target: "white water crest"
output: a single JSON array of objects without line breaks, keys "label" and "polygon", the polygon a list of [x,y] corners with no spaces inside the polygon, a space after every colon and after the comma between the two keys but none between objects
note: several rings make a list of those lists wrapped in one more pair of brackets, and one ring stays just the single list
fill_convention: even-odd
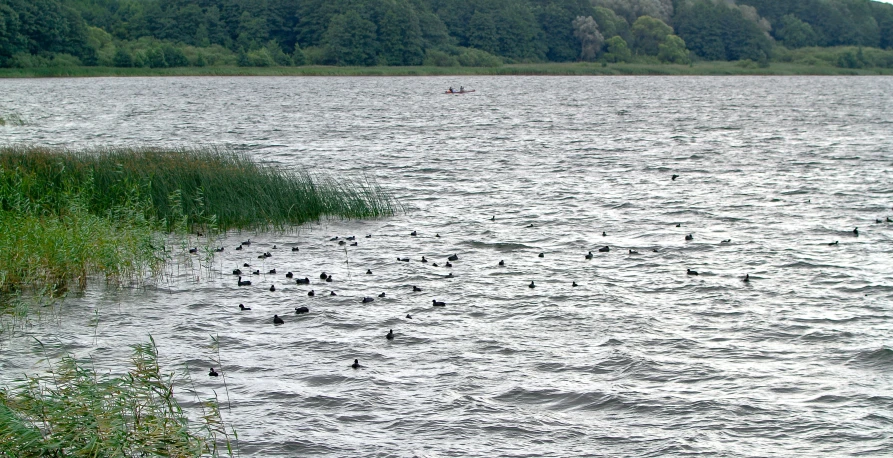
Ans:
[{"label": "white water crest", "polygon": [[[38,320],[0,342],[0,383],[43,370],[32,336],[47,344],[54,354],[70,352],[116,374],[126,370],[130,344],[154,337],[166,369],[191,367],[199,392],[229,397],[222,416],[238,430],[242,455],[261,457],[429,457],[712,456],[744,457],[891,456],[893,435],[893,223],[893,195],[893,78],[883,77],[462,77],[320,78],[120,78],[0,80],[0,110],[15,110],[28,124],[0,127],[0,141],[71,147],[220,145],[235,148],[276,167],[373,180],[397,196],[406,213],[374,221],[323,221],[288,233],[229,233],[210,271],[179,269],[153,289],[112,291],[97,285],[64,301],[58,320]],[[270,275],[253,275],[251,287],[238,287],[231,271],[245,263]],[[224,381],[206,375],[215,358],[210,336],[219,334]],[[448,86],[476,90],[463,96],[442,94]],[[357,246],[338,245],[334,237],[357,236]],[[284,277],[289,270],[312,284],[298,285]],[[234,248],[249,236],[254,243],[240,252]],[[273,314],[283,316],[286,324],[273,327]]]}]

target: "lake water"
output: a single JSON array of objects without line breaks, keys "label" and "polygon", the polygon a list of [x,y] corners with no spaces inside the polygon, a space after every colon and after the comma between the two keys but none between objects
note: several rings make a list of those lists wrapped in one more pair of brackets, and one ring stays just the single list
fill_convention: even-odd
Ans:
[{"label": "lake water", "polygon": [[[368,221],[327,221],[284,234],[230,234],[210,271],[177,266],[155,289],[113,291],[96,286],[62,304],[63,319],[39,319],[0,343],[0,382],[43,370],[34,336],[56,353],[70,352],[116,374],[126,368],[130,344],[155,337],[164,367],[174,371],[188,363],[201,396],[215,392],[232,406],[222,414],[238,431],[244,457],[471,457],[670,456],[893,456],[893,224],[874,222],[893,216],[893,77],[368,77],[364,78],[153,78],[0,80],[0,111],[16,111],[30,123],[21,127],[0,127],[0,141],[78,147],[117,145],[227,145],[277,167],[374,180],[397,196],[406,211],[392,218]],[[245,262],[280,274],[252,276],[253,286],[238,288],[230,271]],[[216,359],[209,336],[218,335],[226,385],[205,375]],[[329,239],[357,235],[359,246],[343,248]],[[286,282],[285,271],[312,278],[309,286]],[[472,95],[443,95],[449,85],[476,89]],[[233,249],[249,236],[254,243],[242,252]],[[272,314],[284,315],[285,325],[273,327]],[[304,305],[312,312],[296,317],[292,308]],[[443,266],[452,253],[460,256],[451,269]],[[333,275],[334,283],[319,280],[321,270]],[[255,258],[266,250],[274,256],[262,262]],[[387,294],[366,305],[360,298]],[[356,357],[365,368],[349,368]]]}]

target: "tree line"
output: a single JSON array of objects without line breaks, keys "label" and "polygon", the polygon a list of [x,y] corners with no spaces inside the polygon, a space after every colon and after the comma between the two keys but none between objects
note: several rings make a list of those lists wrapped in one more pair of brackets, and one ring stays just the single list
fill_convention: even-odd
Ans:
[{"label": "tree line", "polygon": [[518,62],[569,62],[574,61],[687,63],[692,59],[769,61],[781,51],[812,47],[849,46],[887,49],[893,47],[893,5],[866,0],[0,0],[0,67],[63,65],[90,65],[150,67],[232,64],[250,66],[322,64],[333,65],[385,65],[490,66]]}]

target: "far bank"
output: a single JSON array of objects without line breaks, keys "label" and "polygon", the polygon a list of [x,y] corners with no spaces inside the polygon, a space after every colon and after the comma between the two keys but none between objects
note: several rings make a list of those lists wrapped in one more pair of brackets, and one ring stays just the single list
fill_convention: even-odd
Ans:
[{"label": "far bank", "polygon": [[441,76],[464,75],[541,75],[545,76],[600,75],[609,76],[640,75],[692,76],[753,75],[893,75],[893,68],[843,68],[827,65],[813,65],[790,63],[773,63],[768,66],[760,66],[753,62],[720,62],[700,62],[689,65],[664,64],[596,63],[558,63],[512,64],[493,67],[382,66],[360,67],[327,66],[273,67],[250,67],[228,66],[158,68],[129,68],[76,66],[68,67],[18,68],[0,68],[0,78],[84,77],[201,76]]}]

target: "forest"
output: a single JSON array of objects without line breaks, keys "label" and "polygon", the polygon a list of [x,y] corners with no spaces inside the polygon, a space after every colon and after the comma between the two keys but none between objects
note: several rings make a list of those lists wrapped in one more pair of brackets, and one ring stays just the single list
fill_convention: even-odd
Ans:
[{"label": "forest", "polygon": [[822,59],[835,66],[852,68],[893,66],[893,5],[867,0],[0,0],[0,67],[24,68],[66,66],[143,67],[154,68],[231,65],[250,67],[315,65],[360,66],[442,66],[490,67],[516,63],[557,62],[631,62],[687,64],[696,61],[743,61],[765,66],[774,61]]}]

